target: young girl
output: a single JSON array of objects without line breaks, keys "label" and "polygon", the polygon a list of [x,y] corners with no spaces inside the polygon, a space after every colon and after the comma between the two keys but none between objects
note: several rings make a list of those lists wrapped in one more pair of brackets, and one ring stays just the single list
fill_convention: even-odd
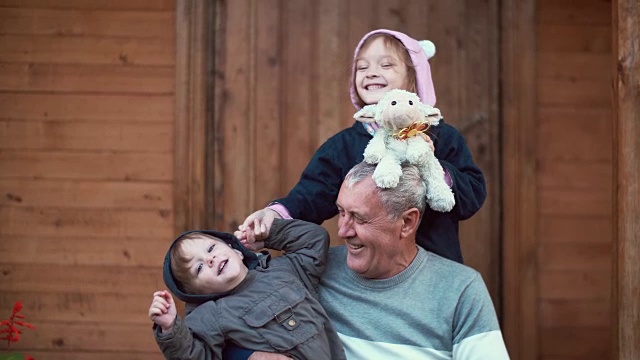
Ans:
[{"label": "young girl", "polygon": [[[319,224],[339,213],[335,203],[342,181],[352,167],[363,160],[363,152],[375,132],[375,128],[356,121],[353,125],[330,138],[318,149],[302,174],[299,181],[286,197],[274,201],[266,207],[248,216],[235,234],[243,242],[254,235],[258,241],[266,234],[274,218],[296,218]],[[432,43],[429,55],[418,41],[400,32],[381,29],[366,34],[356,46],[352,71],[351,98],[356,110],[361,109],[364,105],[375,104],[390,90],[396,88],[417,93],[424,104],[435,106],[436,98],[428,60],[435,52]],[[458,222],[474,215],[481,207],[486,197],[485,177],[474,162],[471,154],[461,134],[443,120],[436,126],[431,127],[426,141],[434,148],[434,152],[445,171],[445,179],[452,189],[455,196],[456,205],[449,213],[442,213],[427,208],[417,233],[417,243],[427,250],[449,259],[462,263],[463,261],[458,233]],[[244,232],[247,227],[253,228],[254,232]]]}]

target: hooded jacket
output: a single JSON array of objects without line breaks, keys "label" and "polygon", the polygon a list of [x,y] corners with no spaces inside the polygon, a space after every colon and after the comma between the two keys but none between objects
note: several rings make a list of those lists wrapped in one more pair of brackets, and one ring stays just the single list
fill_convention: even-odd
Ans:
[{"label": "hooded jacket", "polygon": [[[458,232],[459,222],[472,216],[480,209],[486,199],[486,185],[482,172],[474,162],[472,155],[463,137],[457,129],[442,120],[439,125],[430,127],[428,134],[433,141],[435,149],[435,155],[451,178],[456,204],[450,212],[444,213],[435,211],[427,207],[417,232],[416,241],[423,248],[451,260],[463,263],[463,259]],[[286,207],[291,217],[319,224],[339,213],[335,204],[342,181],[350,169],[363,160],[363,152],[373,136],[364,128],[362,123],[355,121],[351,127],[343,130],[327,140],[316,152],[304,170],[299,181],[286,197],[273,201]],[[374,34],[383,33],[391,35],[401,41],[408,50],[416,72],[416,80],[417,92],[423,103],[435,105],[436,98],[428,58],[418,41],[402,33],[383,29],[367,33],[361,40],[355,50],[352,74],[355,69],[355,60],[361,47],[367,38]],[[350,92],[352,101],[356,109],[360,109],[357,102],[356,91],[352,80]]]},{"label": "hooded jacket", "polygon": [[320,226],[299,220],[284,220],[276,219],[265,242],[267,248],[284,251],[285,255],[273,258],[266,254],[259,256],[244,248],[232,234],[210,231],[201,231],[224,241],[244,254],[243,261],[249,270],[245,279],[235,288],[223,294],[199,295],[186,294],[178,287],[170,268],[171,251],[177,239],[171,245],[164,262],[164,281],[170,291],[192,308],[184,319],[177,316],[173,332],[166,334],[161,333],[159,327],[154,326],[154,333],[157,343],[167,359],[221,359],[223,348],[227,342],[256,351],[280,353],[296,359],[344,359],[344,352],[337,334],[317,298],[317,288],[321,274],[325,267],[329,241],[328,233]]}]

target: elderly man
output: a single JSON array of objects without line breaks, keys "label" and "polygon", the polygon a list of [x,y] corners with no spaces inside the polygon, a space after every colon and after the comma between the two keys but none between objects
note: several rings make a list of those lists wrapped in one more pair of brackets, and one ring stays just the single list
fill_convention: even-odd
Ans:
[{"label": "elderly man", "polygon": [[339,212],[339,236],[346,242],[345,246],[331,247],[326,268],[320,283],[320,300],[339,333],[348,359],[508,359],[507,353],[492,302],[480,274],[473,269],[430,253],[415,244],[416,231],[425,208],[425,186],[416,167],[404,165],[400,183],[393,189],[377,188],[371,177],[376,167],[362,162],[355,166],[346,177],[340,190],[337,201]]},{"label": "elderly man", "polygon": [[[401,180],[397,187],[390,189],[379,189],[371,178],[375,165],[360,163],[349,172],[341,187],[336,204],[339,210],[339,236],[345,241],[345,245],[330,248],[327,267],[322,277],[319,292],[320,300],[337,330],[349,359],[487,359],[496,360],[509,359],[492,302],[480,274],[471,268],[435,255],[416,245],[416,231],[426,205],[425,198],[426,188],[417,169],[411,165],[403,165]],[[253,360],[278,358],[276,354],[253,353],[248,359]],[[266,222],[264,229],[271,224]]]}]

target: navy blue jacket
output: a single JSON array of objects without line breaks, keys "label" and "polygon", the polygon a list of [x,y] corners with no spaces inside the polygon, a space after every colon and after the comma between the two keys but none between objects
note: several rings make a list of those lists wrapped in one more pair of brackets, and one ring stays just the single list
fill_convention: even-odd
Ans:
[{"label": "navy blue jacket", "polygon": [[[427,250],[454,261],[463,262],[458,232],[458,222],[472,216],[480,209],[486,197],[486,188],[484,176],[475,163],[463,137],[455,128],[442,120],[439,124],[430,128],[428,134],[434,142],[436,157],[450,175],[453,182],[452,188],[456,203],[451,212],[443,213],[427,208],[417,232],[417,243]],[[364,128],[362,123],[356,121],[351,127],[341,131],[327,140],[316,152],[303,172],[299,181],[285,198],[274,200],[286,207],[292,217],[319,224],[339,213],[335,204],[342,181],[351,168],[363,160],[363,153],[372,137]]]}]

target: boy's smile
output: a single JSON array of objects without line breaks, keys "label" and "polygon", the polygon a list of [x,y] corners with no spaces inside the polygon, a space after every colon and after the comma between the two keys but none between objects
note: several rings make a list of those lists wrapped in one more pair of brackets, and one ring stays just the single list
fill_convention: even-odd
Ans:
[{"label": "boy's smile", "polygon": [[242,254],[223,241],[204,237],[200,239],[184,240],[182,252],[191,259],[188,264],[192,287],[196,289],[195,292],[201,294],[222,293],[230,290],[234,288],[244,280],[248,271],[242,260]]}]

